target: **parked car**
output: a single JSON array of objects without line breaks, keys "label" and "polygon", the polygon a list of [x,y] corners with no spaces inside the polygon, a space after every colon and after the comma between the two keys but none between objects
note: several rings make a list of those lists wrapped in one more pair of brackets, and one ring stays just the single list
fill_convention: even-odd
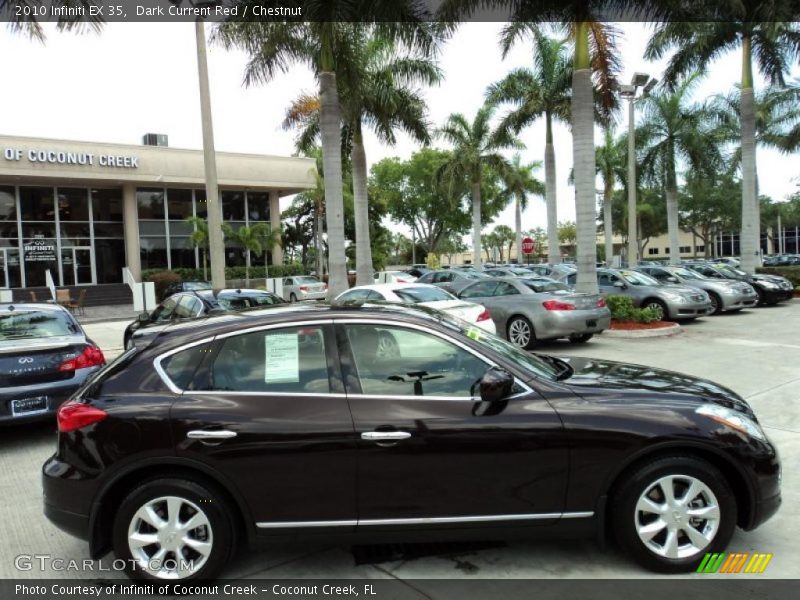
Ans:
[{"label": "parked car", "polygon": [[534,272],[535,274],[543,276],[551,277],[555,279],[561,279],[566,278],[569,274],[577,272],[575,266],[570,264],[562,263],[555,265],[542,263],[538,264],[526,265],[526,269]]},{"label": "parked car", "polygon": [[[414,265],[410,268],[405,270],[405,272],[416,278],[420,277],[426,273],[432,270],[426,266]],[[447,268],[446,266],[442,268]]]},{"label": "parked car", "polygon": [[740,259],[733,257],[719,257],[713,260],[719,264],[724,264],[733,267],[738,268],[741,262]]},{"label": "parked car", "polygon": [[283,299],[289,302],[295,302],[305,300],[316,300],[325,299],[327,294],[327,285],[316,278],[311,276],[293,276],[283,278],[283,288],[282,295]]},{"label": "parked car", "polygon": [[417,279],[417,283],[422,283],[431,284],[441,288],[453,294],[457,294],[464,287],[477,280],[486,278],[486,275],[473,269],[452,268],[448,270],[440,270],[427,272],[421,277]]},{"label": "parked car", "polygon": [[401,271],[383,271],[375,274],[375,278],[374,279],[376,284],[405,283],[413,283],[418,278],[407,272]]},{"label": "parked car", "polygon": [[162,294],[161,301],[172,295],[181,292],[208,290],[212,289],[212,285],[209,281],[193,280],[191,281],[184,281],[171,284],[167,286]]},{"label": "parked car", "polygon": [[82,385],[87,378],[105,364],[105,358],[99,347],[88,338],[80,325],[67,309],[55,304],[21,303],[0,304],[0,424],[16,423],[51,418],[58,407]]},{"label": "parked car", "polygon": [[127,349],[132,345],[151,338],[175,321],[198,318],[217,312],[225,312],[241,310],[261,306],[268,306],[286,303],[283,299],[273,293],[256,289],[226,289],[221,291],[205,290],[175,294],[166,299],[150,313],[144,312],[134,321],[129,324],[123,333],[123,347]]},{"label": "parked car", "polygon": [[480,303],[488,308],[498,332],[514,345],[524,349],[531,349],[537,341],[567,338],[574,343],[584,343],[610,326],[610,313],[603,298],[597,295],[575,293],[562,284],[530,281],[522,278],[491,278],[473,283],[460,291],[459,298]]},{"label": "parked car", "polygon": [[733,280],[749,283],[756,291],[759,305],[772,305],[793,298],[794,287],[791,281],[783,277],[769,274],[762,274],[750,275],[744,271],[721,264],[701,263],[691,263],[686,266],[712,279]]},{"label": "parked car", "polygon": [[393,284],[380,284],[356,287],[342,293],[334,301],[338,303],[345,302],[362,302],[366,301],[389,302],[423,306],[439,310],[464,320],[492,333],[496,333],[496,328],[489,312],[483,305],[458,299],[448,292],[434,285],[414,283],[397,283]]},{"label": "parked car", "polygon": [[766,257],[763,262],[763,266],[793,266],[800,265],[800,256],[796,255],[777,255]]},{"label": "parked car", "polygon": [[636,268],[665,285],[676,284],[703,289],[709,295],[714,315],[726,311],[738,311],[744,308],[756,306],[758,299],[755,289],[747,282],[712,279],[708,278],[696,271],[682,267],[674,266],[659,267],[647,265]]},{"label": "parked car", "polygon": [[[634,307],[649,308],[657,312],[662,319],[687,320],[710,314],[714,311],[709,295],[703,290],[686,286],[672,285],[663,285],[654,279],[640,272],[624,269],[597,269],[599,292],[605,296],[611,294],[627,296],[633,299]],[[576,273],[567,276],[567,283],[574,286],[576,279]]]},{"label": "parked car", "polygon": [[528,277],[536,275],[535,271],[520,267],[505,267],[501,268],[494,268],[484,269],[483,273],[491,277]]},{"label": "parked car", "polygon": [[[737,525],[750,531],[771,517],[780,507],[781,468],[777,453],[747,402],[734,392],[708,381],[670,371],[596,359],[561,358],[524,352],[500,338],[426,308],[390,305],[335,308],[321,305],[248,311],[177,324],[148,346],[127,351],[58,410],[58,447],[42,467],[44,514],[60,529],[89,541],[88,555],[95,560],[112,551],[133,577],[160,580],[208,579],[233,562],[238,542],[266,548],[289,539],[356,543],[436,541],[563,533],[615,538],[626,553],[648,569],[672,572],[696,570],[705,555],[725,551]],[[377,350],[381,336],[394,340],[382,353]]]}]

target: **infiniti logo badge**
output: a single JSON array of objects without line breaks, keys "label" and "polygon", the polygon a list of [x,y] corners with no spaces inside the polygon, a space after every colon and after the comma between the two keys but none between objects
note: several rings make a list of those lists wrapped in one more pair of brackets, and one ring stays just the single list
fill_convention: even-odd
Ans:
[{"label": "infiniti logo badge", "polygon": [[33,363],[34,359],[31,357],[21,357],[23,358],[19,358],[18,363],[21,364],[26,364]]}]

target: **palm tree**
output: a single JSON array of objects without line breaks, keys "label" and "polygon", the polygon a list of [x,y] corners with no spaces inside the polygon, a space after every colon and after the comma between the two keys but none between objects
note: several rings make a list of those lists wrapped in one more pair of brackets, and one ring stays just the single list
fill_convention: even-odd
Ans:
[{"label": "palm tree", "polygon": [[603,145],[596,149],[596,171],[603,181],[603,215],[605,258],[606,262],[609,266],[613,257],[613,217],[612,213],[614,188],[617,182],[624,184],[627,177],[627,142],[624,136],[615,140],[613,134],[612,127],[605,127],[604,132]]},{"label": "palm tree", "polygon": [[637,142],[644,148],[641,166],[644,175],[663,184],[666,195],[667,220],[670,254],[670,264],[680,264],[677,169],[679,161],[687,162],[696,169],[702,169],[705,164],[710,164],[717,153],[714,134],[708,127],[711,117],[706,107],[688,103],[690,96],[699,76],[695,74],[681,82],[674,92],[663,90],[643,98],[644,117],[640,127],[636,133]]},{"label": "palm tree", "polygon": [[490,122],[494,112],[494,106],[488,103],[479,109],[471,124],[462,113],[451,114],[443,127],[437,133],[454,146],[450,160],[443,165],[438,174],[441,179],[451,182],[454,187],[460,187],[464,182],[469,185],[472,203],[472,221],[473,265],[480,270],[481,263],[481,185],[486,169],[492,170],[504,179],[509,169],[509,164],[506,158],[500,154],[501,150],[509,148],[522,148],[520,141],[512,136],[507,128],[492,128]]},{"label": "palm tree", "polygon": [[[357,286],[372,283],[374,274],[369,233],[366,156],[363,139],[363,127],[369,124],[384,144],[396,144],[395,129],[400,128],[418,141],[426,144],[430,142],[425,103],[419,91],[410,87],[418,83],[433,85],[441,80],[441,71],[430,59],[428,54],[415,53],[412,47],[402,54],[393,42],[381,37],[362,32],[354,37],[356,64],[350,65],[338,77],[344,124],[343,131],[343,148],[350,153],[352,164],[356,249]],[[311,96],[303,94],[289,107],[283,128],[302,127],[297,143],[306,145],[314,142],[319,128],[319,103]],[[429,35],[433,40],[440,36],[440,32],[431,26]],[[427,52],[435,51],[435,45],[431,45]]]},{"label": "palm tree", "polygon": [[[0,0],[0,13],[8,23],[10,29],[14,32],[24,33],[31,38],[40,42],[45,42],[45,35],[35,14],[27,14],[21,19],[14,7],[26,8],[41,6],[41,3],[27,0],[18,1],[8,0]],[[81,33],[87,30],[97,32],[101,30],[104,20],[101,14],[94,15],[89,9],[99,4],[93,0],[73,0],[69,2],[61,2],[77,8],[82,7],[84,16],[80,17],[64,15],[59,15],[56,21],[56,25],[59,30],[75,31]]]},{"label": "palm tree", "polygon": [[[779,2],[736,2],[729,19],[710,22],[672,22],[661,25],[650,39],[644,58],[657,61],[670,50],[675,49],[664,72],[664,81],[673,88],[683,76],[705,69],[715,60],[725,53],[741,47],[742,60],[740,114],[741,130],[742,180],[742,216],[740,241],[741,269],[753,274],[758,260],[759,224],[755,174],[756,126],[753,62],[772,85],[785,85],[784,75],[800,54],[800,33]],[[724,5],[723,10],[731,11],[730,7]]]},{"label": "palm tree", "polygon": [[[570,99],[572,68],[566,40],[547,38],[536,25],[527,24],[527,31],[533,37],[534,53],[534,67],[513,69],[504,79],[490,86],[487,92],[488,101],[499,103],[512,103],[516,106],[503,120],[503,126],[511,127],[517,134],[525,127],[544,116],[546,127],[544,157],[548,240],[548,263],[560,262],[560,252],[558,238],[556,167],[552,127],[554,120],[569,123]],[[504,59],[510,50],[520,29],[511,25],[503,29],[501,37],[502,52]]]},{"label": "palm tree", "polygon": [[246,85],[269,82],[279,73],[286,73],[296,63],[306,64],[314,71],[319,84],[320,112],[320,135],[322,140],[328,241],[329,288],[332,298],[348,288],[345,248],[341,152],[341,112],[336,73],[358,63],[353,53],[355,32],[363,27],[359,22],[370,21],[372,29],[390,40],[397,40],[409,46],[427,50],[432,41],[419,32],[427,29],[412,26],[421,24],[429,16],[415,0],[401,0],[377,3],[370,0],[307,0],[303,5],[303,21],[229,21],[219,24],[214,37],[226,47],[239,47],[250,55],[244,81]]},{"label": "palm tree", "polygon": [[[246,280],[248,287],[250,283],[251,253],[257,256],[265,255],[268,249],[282,244],[282,238],[280,230],[273,230],[270,226],[265,223],[260,223],[250,226],[243,226],[235,230],[227,223],[223,223],[222,227],[225,237],[232,239],[245,249],[245,258]],[[267,261],[265,261],[265,278],[268,278],[268,268]]]},{"label": "palm tree", "polygon": [[209,244],[209,235],[208,224],[206,220],[200,217],[192,216],[187,218],[183,221],[193,226],[193,231],[189,239],[192,246],[199,249],[202,255],[203,273],[203,279],[208,280],[207,266],[208,258],[207,256]]},{"label": "palm tree", "polygon": [[541,163],[537,161],[526,165],[522,164],[520,155],[516,153],[513,157],[504,178],[504,185],[507,194],[515,199],[515,234],[514,239],[519,263],[522,259],[521,245],[522,241],[522,211],[527,208],[529,194],[545,196],[545,185],[533,175],[533,171],[541,167]]}]

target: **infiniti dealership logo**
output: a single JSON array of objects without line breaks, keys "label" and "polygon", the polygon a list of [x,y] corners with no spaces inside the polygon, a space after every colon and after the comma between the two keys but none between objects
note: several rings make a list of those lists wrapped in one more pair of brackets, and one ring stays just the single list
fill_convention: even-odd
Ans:
[{"label": "infiniti dealership logo", "polygon": [[34,362],[34,359],[31,357],[20,357],[18,361],[19,364],[29,364]]}]

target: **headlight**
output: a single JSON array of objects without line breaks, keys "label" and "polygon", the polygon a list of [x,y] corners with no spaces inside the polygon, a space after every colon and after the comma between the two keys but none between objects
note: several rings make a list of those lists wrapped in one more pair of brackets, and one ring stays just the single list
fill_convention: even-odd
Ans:
[{"label": "headlight", "polygon": [[743,414],[728,408],[714,404],[703,404],[695,410],[696,413],[707,417],[730,428],[759,440],[766,441],[766,435],[758,424]]},{"label": "headlight", "polygon": [[680,294],[673,292],[665,292],[663,296],[669,300],[676,302],[685,302],[687,299],[683,296]]}]

